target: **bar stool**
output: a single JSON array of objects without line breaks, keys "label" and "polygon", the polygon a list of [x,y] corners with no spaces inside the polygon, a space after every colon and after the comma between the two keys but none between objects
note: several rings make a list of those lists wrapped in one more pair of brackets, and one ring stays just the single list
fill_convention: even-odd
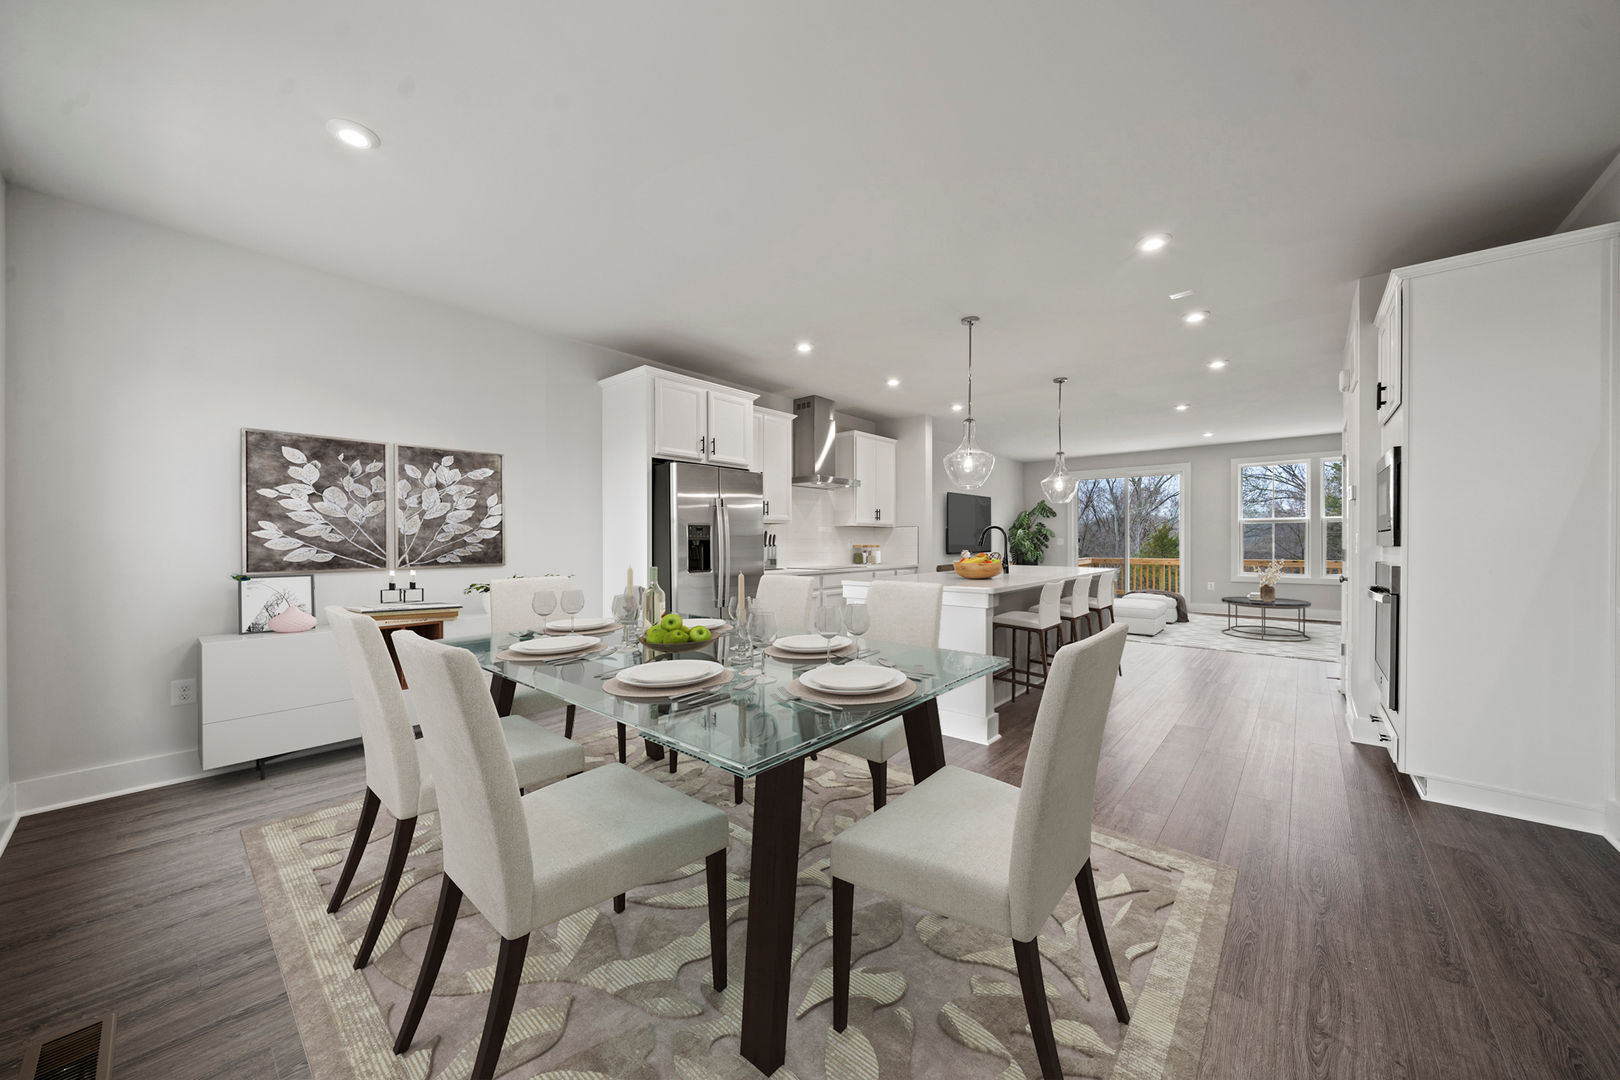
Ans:
[{"label": "bar stool", "polygon": [[1078,631],[1078,619],[1081,617],[1077,608],[1077,594],[1081,594],[1081,582],[1084,581],[1086,590],[1094,590],[1096,586],[1096,574],[1068,579],[1060,604],[1059,610],[1061,619],[1068,626],[1070,642],[1077,642],[1080,638]]},{"label": "bar stool", "polygon": [[[1060,606],[1065,581],[1060,579],[1043,585],[1037,607],[1028,611],[1011,611],[995,616],[992,625],[992,650],[996,630],[1002,628],[1010,630],[1010,667],[995,674],[994,679],[1013,683],[1015,698],[1020,685],[1027,689],[1044,685],[1048,674],[1050,653],[1047,634],[1057,628],[1061,639],[1062,620]],[[1026,663],[1022,669],[1017,666],[1017,643],[1020,630],[1039,643],[1042,668],[1039,684],[1034,681],[1033,661],[1035,650],[1033,642],[1026,642]]]},{"label": "bar stool", "polygon": [[[1109,569],[1097,577],[1097,586],[1095,592],[1088,597],[1089,609],[1085,614],[1088,624],[1088,633],[1100,632],[1104,627],[1102,616],[1105,611],[1108,615],[1108,625],[1115,621],[1113,603],[1115,596],[1114,583],[1115,569]],[[1096,618],[1096,630],[1092,631],[1089,627],[1093,614]]]}]

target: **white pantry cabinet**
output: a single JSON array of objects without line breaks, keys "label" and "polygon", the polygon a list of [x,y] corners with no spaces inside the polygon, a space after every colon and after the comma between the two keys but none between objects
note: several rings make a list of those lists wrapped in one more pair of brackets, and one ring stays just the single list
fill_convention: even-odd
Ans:
[{"label": "white pantry cabinet", "polygon": [[754,411],[754,445],[755,449],[754,468],[763,475],[764,504],[764,521],[768,524],[779,524],[791,521],[792,464],[793,448],[792,443],[794,414],[756,407]]},{"label": "white pantry cabinet", "polygon": [[746,468],[752,465],[754,427],[752,417],[754,395],[678,376],[657,375],[652,377],[653,439],[652,456],[667,459],[704,462]]},{"label": "white pantry cabinet", "polygon": [[835,472],[859,482],[852,490],[840,492],[836,507],[839,525],[888,526],[898,524],[896,513],[896,440],[858,431],[844,431],[835,436]]},{"label": "white pantry cabinet", "polygon": [[1401,405],[1403,390],[1403,363],[1405,346],[1402,291],[1396,290],[1389,297],[1378,325],[1378,381],[1375,389],[1377,413],[1380,424],[1387,423]]}]

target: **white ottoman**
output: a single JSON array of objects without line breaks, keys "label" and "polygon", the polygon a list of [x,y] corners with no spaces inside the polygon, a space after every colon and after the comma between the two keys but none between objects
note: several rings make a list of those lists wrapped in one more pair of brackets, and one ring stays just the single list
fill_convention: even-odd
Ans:
[{"label": "white ottoman", "polygon": [[1143,636],[1155,636],[1177,618],[1177,606],[1174,598],[1153,594],[1129,593],[1113,601],[1114,618],[1127,624],[1128,633]]}]

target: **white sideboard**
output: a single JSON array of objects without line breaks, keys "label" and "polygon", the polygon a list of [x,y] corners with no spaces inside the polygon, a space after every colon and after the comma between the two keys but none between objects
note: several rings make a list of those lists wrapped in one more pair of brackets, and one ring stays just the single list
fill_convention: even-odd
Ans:
[{"label": "white sideboard", "polygon": [[357,712],[331,631],[324,626],[298,634],[214,635],[201,638],[201,722],[200,747],[204,769],[227,766],[359,738]]}]

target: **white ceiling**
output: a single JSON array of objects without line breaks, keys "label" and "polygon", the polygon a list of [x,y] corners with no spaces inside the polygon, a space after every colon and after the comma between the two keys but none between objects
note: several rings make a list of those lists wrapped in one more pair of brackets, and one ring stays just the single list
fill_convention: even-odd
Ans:
[{"label": "white ceiling", "polygon": [[[1620,7],[1614,0],[1382,0],[1247,3],[714,2],[236,2],[0,0],[0,161],[11,181],[772,391],[818,391],[870,416],[946,411],[963,393],[963,313],[978,313],[976,409],[987,446],[1026,460],[1052,451],[1052,375],[1069,374],[1067,449],[1073,454],[1187,445],[1209,429],[1222,441],[1325,432],[1341,426],[1336,386],[1352,280],[1383,269],[1550,231],[1620,147]],[[340,148],[322,126],[337,115],[373,126],[384,143],[370,154]],[[1159,257],[1137,255],[1134,240],[1157,229],[1176,237]],[[1189,330],[1177,318],[1189,304],[1214,312],[1207,326]],[[801,336],[817,344],[809,367],[792,350]],[[1203,367],[1213,354],[1232,359],[1219,375]]]}]

